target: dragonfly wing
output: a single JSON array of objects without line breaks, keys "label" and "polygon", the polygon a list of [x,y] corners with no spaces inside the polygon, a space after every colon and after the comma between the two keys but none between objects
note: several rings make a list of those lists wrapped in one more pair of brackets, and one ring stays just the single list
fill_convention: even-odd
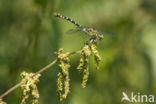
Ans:
[{"label": "dragonfly wing", "polygon": [[101,31],[98,30],[100,34],[105,35],[115,36],[114,35],[114,33],[113,32]]},{"label": "dragonfly wing", "polygon": [[115,33],[113,32],[104,32],[106,31],[102,32],[102,34],[107,35],[114,36]]},{"label": "dragonfly wing", "polygon": [[71,34],[82,31],[78,28],[75,29],[71,29],[66,32],[67,34]]}]

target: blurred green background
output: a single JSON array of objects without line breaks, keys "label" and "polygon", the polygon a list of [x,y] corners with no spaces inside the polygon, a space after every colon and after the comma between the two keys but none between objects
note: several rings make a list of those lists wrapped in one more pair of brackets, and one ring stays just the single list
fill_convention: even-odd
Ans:
[{"label": "blurred green background", "polygon": [[[96,70],[95,67],[93,58],[90,58],[90,74],[88,84],[84,90],[81,86],[81,77],[76,68],[79,62],[79,55],[71,56],[70,81],[70,93],[67,99],[61,103],[64,104],[127,104],[128,102],[121,102],[122,92],[126,92],[129,96],[130,92],[145,94],[156,94],[156,16],[156,0],[1,0],[0,3],[0,95],[8,89],[20,81],[20,73],[24,71],[31,72],[35,72],[48,64],[55,59],[53,53],[62,47],[67,52],[75,51],[80,49],[88,38],[81,33],[76,33],[72,35],[66,35],[66,31],[75,28],[73,24],[57,18],[53,17],[53,12],[58,12],[70,17],[82,25],[92,27],[103,31],[114,32],[113,36],[109,35],[105,35],[104,39],[98,43],[98,49],[102,59],[100,66],[100,70]],[[57,104],[59,103],[56,96],[56,84],[58,68],[55,64],[55,66],[44,72],[40,78],[40,82],[38,83],[38,87],[40,95],[39,104]],[[6,96],[3,100],[10,104],[19,104],[22,98],[22,92],[20,89],[16,89],[15,91]]]}]

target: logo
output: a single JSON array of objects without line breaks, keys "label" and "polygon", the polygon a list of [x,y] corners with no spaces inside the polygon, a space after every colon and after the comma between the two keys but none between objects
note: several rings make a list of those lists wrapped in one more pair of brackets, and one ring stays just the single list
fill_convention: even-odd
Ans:
[{"label": "logo", "polygon": [[154,95],[147,95],[143,94],[143,95],[139,93],[135,94],[133,93],[135,92],[131,92],[131,95],[129,96],[124,92],[122,92],[123,98],[122,96],[121,102],[124,102],[125,101],[137,103],[137,102],[141,103],[148,102],[154,102]]}]

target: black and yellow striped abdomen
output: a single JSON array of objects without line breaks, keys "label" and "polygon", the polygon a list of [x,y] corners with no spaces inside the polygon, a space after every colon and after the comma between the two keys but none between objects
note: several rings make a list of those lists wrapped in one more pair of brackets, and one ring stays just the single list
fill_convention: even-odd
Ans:
[{"label": "black and yellow striped abdomen", "polygon": [[82,26],[70,18],[63,15],[59,13],[54,13],[54,16],[60,18],[64,19],[72,23],[80,28],[82,27]]}]

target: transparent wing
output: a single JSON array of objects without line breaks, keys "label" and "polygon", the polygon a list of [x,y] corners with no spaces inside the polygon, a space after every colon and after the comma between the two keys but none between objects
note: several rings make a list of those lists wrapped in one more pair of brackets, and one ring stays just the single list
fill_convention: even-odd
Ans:
[{"label": "transparent wing", "polygon": [[73,34],[74,33],[82,31],[78,28],[75,29],[71,29],[66,32],[66,34]]},{"label": "transparent wing", "polygon": [[112,32],[103,31],[99,31],[101,34],[106,35],[114,36],[114,33]]},{"label": "transparent wing", "polygon": [[114,33],[113,32],[109,32],[105,31],[97,30],[101,35],[107,35],[114,36]]}]

